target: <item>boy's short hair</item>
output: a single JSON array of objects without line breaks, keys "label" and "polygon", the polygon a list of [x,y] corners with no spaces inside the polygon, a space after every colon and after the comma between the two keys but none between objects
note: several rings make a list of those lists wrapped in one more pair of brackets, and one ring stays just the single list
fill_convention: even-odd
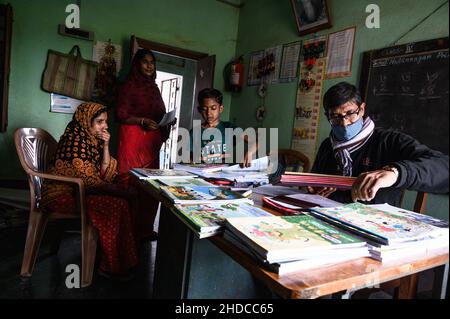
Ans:
[{"label": "boy's short hair", "polygon": [[359,106],[362,104],[362,100],[361,95],[358,89],[353,85],[347,82],[341,82],[328,89],[323,98],[323,104],[326,115],[330,109],[333,109],[348,102],[352,102]]},{"label": "boy's short hair", "polygon": [[206,89],[202,89],[198,94],[198,98],[197,99],[199,104],[201,104],[203,100],[209,98],[213,99],[221,105],[223,104],[223,95],[219,90],[212,88],[204,88]]}]

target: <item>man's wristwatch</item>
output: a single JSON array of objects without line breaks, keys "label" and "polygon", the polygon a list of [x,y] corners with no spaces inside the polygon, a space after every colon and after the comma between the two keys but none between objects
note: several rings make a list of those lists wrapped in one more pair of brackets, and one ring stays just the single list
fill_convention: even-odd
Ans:
[{"label": "man's wristwatch", "polygon": [[396,180],[398,180],[399,175],[399,171],[396,166],[391,165],[387,165],[382,168],[382,169],[388,171],[394,172],[394,173],[396,176]]}]

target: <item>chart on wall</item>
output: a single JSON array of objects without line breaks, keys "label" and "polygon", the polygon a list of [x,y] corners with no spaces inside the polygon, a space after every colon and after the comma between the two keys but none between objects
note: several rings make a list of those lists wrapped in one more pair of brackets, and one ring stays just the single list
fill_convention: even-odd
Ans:
[{"label": "chart on wall", "polygon": [[314,161],[317,141],[319,118],[322,92],[326,63],[326,58],[319,58],[312,67],[306,62],[302,62],[300,68],[301,77],[297,90],[296,107],[291,148],[300,151],[309,158],[311,163]]}]

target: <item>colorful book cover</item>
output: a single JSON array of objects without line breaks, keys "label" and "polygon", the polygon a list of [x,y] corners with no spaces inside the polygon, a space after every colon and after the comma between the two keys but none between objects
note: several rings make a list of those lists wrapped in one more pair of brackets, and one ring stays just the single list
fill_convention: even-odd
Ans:
[{"label": "colorful book cover", "polygon": [[198,186],[214,186],[214,185],[200,178],[169,178],[171,179],[160,178],[159,181],[166,186],[185,186],[189,187]]},{"label": "colorful book cover", "polygon": [[185,204],[195,204],[203,202],[217,202],[226,203],[235,201],[236,202],[244,201],[247,202],[252,203],[252,201],[238,193],[230,190],[230,189],[225,187],[211,186],[195,186],[191,187],[181,186],[161,186],[161,189],[165,195],[169,197],[174,203]]},{"label": "colorful book cover", "polygon": [[270,213],[260,208],[244,203],[237,204],[237,203],[218,204],[214,203],[206,203],[208,204],[186,205],[175,205],[177,212],[194,227],[194,229],[200,233],[218,231],[222,229],[226,218],[233,217],[249,217],[272,216]]},{"label": "colorful book cover", "polygon": [[192,177],[194,177],[194,175],[190,173],[185,171],[169,169],[165,170],[158,169],[140,168],[135,168],[131,169],[132,174],[133,173],[141,179],[150,179],[169,178]]},{"label": "colorful book cover", "polygon": [[356,247],[362,247],[366,245],[364,241],[324,222],[311,216],[302,215],[304,216],[285,216],[229,218],[226,219],[226,227],[238,237],[239,237],[270,263],[281,261],[294,260],[315,256],[326,255],[328,251],[332,249]]},{"label": "colorful book cover", "polygon": [[414,240],[434,235],[441,235],[442,233],[439,228],[411,217],[400,212],[390,212],[359,203],[354,203],[346,205],[332,208],[313,207],[312,211],[329,218],[331,220],[340,223],[340,225],[354,231],[359,231],[361,235],[367,233],[376,237],[380,243],[389,245],[393,243]]}]

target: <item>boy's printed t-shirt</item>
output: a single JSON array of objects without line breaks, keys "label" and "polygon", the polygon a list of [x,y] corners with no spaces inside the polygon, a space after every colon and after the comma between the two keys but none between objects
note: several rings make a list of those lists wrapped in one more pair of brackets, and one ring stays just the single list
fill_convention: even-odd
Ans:
[{"label": "boy's printed t-shirt", "polygon": [[[231,122],[221,121],[215,128],[219,130],[221,134],[221,139],[215,139],[214,135],[208,136],[204,140],[203,133],[207,128],[201,127],[201,152],[202,162],[209,163],[225,163],[226,159],[232,156],[231,153],[234,146],[234,142],[235,138],[227,144],[225,130],[228,128],[233,129],[237,127]],[[191,128],[190,132],[191,152],[193,149],[193,131]]]}]

